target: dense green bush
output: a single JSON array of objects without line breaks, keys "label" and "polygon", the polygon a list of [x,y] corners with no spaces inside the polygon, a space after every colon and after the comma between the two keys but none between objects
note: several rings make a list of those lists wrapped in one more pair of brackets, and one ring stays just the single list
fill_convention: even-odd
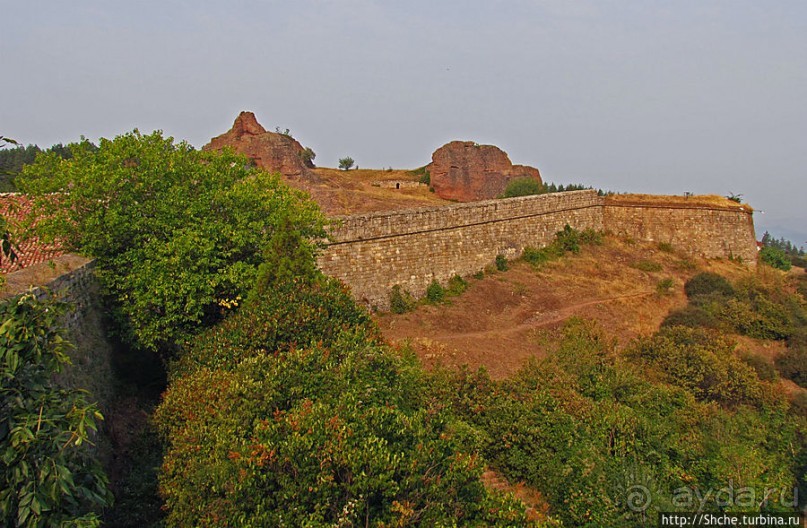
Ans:
[{"label": "dense green bush", "polygon": [[361,335],[373,342],[380,339],[378,332],[368,313],[356,305],[345,286],[335,279],[319,275],[311,279],[300,277],[288,282],[275,284],[254,300],[216,326],[193,339],[172,368],[172,378],[188,374],[200,368],[225,369],[250,357],[318,344],[328,347],[339,341],[345,333]]},{"label": "dense green bush", "polygon": [[549,261],[551,258],[549,252],[545,249],[547,248],[539,249],[529,246],[524,248],[521,256],[523,260],[530,263],[534,265],[539,265]]},{"label": "dense green bush", "polygon": [[687,390],[701,401],[714,401],[730,406],[745,404],[760,406],[765,404],[765,393],[755,372],[749,365],[743,362],[733,354],[734,344],[726,339],[701,329],[686,328],[678,326],[663,329],[653,337],[640,340],[630,352],[630,357],[635,358],[664,374],[665,378],[670,382]]},{"label": "dense green bush", "polygon": [[759,255],[761,262],[772,267],[785,271],[789,271],[792,266],[791,262],[787,254],[783,250],[768,246],[762,249],[759,253]]},{"label": "dense green bush", "polygon": [[764,296],[760,296],[753,299],[729,299],[722,312],[721,316],[727,322],[738,332],[744,335],[760,339],[782,340],[787,338],[794,329],[792,320],[786,308]]},{"label": "dense green bush", "polygon": [[530,177],[520,177],[509,181],[507,184],[502,197],[507,198],[532,195],[542,194],[546,192],[544,185],[540,182]]},{"label": "dense green bush", "polygon": [[246,360],[228,371],[201,370],[174,383],[155,417],[169,441],[161,487],[168,510],[169,525],[290,526],[352,526],[371,521],[373,526],[417,524],[433,526],[461,523],[497,526],[524,525],[523,510],[516,504],[490,495],[479,480],[482,467],[480,458],[464,453],[451,435],[445,413],[423,407],[419,370],[411,359],[403,359],[377,347],[349,340],[331,348],[297,349],[282,355],[266,355]]},{"label": "dense green bush", "polygon": [[[462,421],[455,426],[468,444],[479,446],[490,464],[513,481],[522,481],[540,492],[549,505],[549,514],[569,526],[634,527],[653,525],[658,511],[687,511],[686,505],[674,502],[677,490],[723,489],[730,480],[761,489],[777,486],[791,490],[796,481],[791,442],[796,441],[796,424],[781,411],[786,404],[744,364],[727,368],[723,383],[707,382],[705,386],[724,391],[735,401],[738,395],[759,393],[764,404],[760,410],[741,404],[716,405],[713,399],[698,402],[689,383],[676,384],[660,381],[661,372],[631,356],[626,362],[609,339],[591,323],[574,320],[564,326],[560,343],[548,351],[546,357],[528,364],[509,380],[494,381],[482,371],[436,371],[431,377],[430,397],[446,406]],[[678,337],[649,338],[647,354],[662,359],[669,350],[680,346],[690,352],[678,354],[682,360],[695,350],[701,351],[681,364],[688,373],[705,372],[693,366],[711,362],[696,359],[702,355],[717,354],[716,367],[733,363],[727,342],[701,332],[677,332]],[[645,504],[628,503],[637,486],[642,486],[649,501]],[[705,508],[717,508],[716,497],[703,497]],[[751,390],[741,388],[747,380]]]},{"label": "dense green bush", "polygon": [[701,295],[718,294],[726,297],[730,297],[734,295],[734,289],[730,282],[721,275],[711,272],[702,272],[689,279],[685,284],[684,289],[687,297],[691,298]]},{"label": "dense green bush", "polygon": [[506,257],[500,254],[495,257],[495,266],[498,271],[505,271],[509,269],[509,264]]},{"label": "dense green bush", "polygon": [[112,499],[103,470],[93,455],[90,445],[102,417],[96,405],[88,402],[87,394],[78,390],[66,390],[54,385],[53,376],[70,363],[68,350],[71,346],[64,336],[60,318],[66,307],[54,301],[38,300],[33,292],[0,303],[0,459],[0,518],[3,526],[37,527],[52,526],[100,526],[100,508],[110,504]]},{"label": "dense green bush", "polygon": [[427,288],[426,293],[426,297],[427,301],[434,304],[443,302],[445,298],[446,294],[445,290],[439,282],[436,279],[431,282]]}]

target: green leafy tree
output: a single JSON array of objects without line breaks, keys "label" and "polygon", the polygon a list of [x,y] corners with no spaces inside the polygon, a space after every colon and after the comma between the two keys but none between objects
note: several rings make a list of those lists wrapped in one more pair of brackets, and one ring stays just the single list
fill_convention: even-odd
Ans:
[{"label": "green leafy tree", "polygon": [[40,527],[53,526],[100,526],[98,510],[112,503],[106,477],[88,447],[101,416],[95,404],[88,403],[86,394],[81,391],[60,389],[53,382],[53,375],[70,363],[67,352],[71,345],[61,334],[59,316],[64,312],[64,305],[53,301],[40,301],[34,293],[27,293],[0,304],[0,460],[0,516],[4,526]]},{"label": "green leafy tree", "polygon": [[86,141],[69,146],[74,157],[66,161],[55,153],[41,154],[33,165],[27,166],[19,180],[23,189],[36,197],[37,210],[45,217],[36,226],[41,235],[60,240],[65,247],[98,259],[97,273],[111,299],[115,318],[126,340],[140,348],[170,352],[201,327],[212,325],[237,306],[251,289],[263,258],[263,250],[281,222],[293,226],[308,239],[323,237],[321,213],[305,195],[286,186],[279,177],[251,167],[246,158],[232,153],[199,152],[185,142],[177,143],[157,132],[145,136],[136,130],[110,140],[102,139],[98,148]]},{"label": "green leafy tree", "polygon": [[780,270],[787,271],[791,269],[792,265],[786,253],[782,250],[776,247],[766,246],[760,252],[760,258],[763,263]]},{"label": "green leafy tree", "polygon": [[300,153],[300,157],[306,166],[311,168],[315,167],[313,162],[316,157],[316,153],[309,147],[305,147]]},{"label": "green leafy tree", "polygon": [[504,198],[508,198],[522,196],[542,194],[547,192],[546,187],[541,182],[529,177],[519,177],[508,182],[502,196]]},{"label": "green leafy tree", "polygon": [[350,169],[354,166],[355,160],[354,162],[353,158],[349,157],[340,158],[339,161],[339,168],[346,171]]}]

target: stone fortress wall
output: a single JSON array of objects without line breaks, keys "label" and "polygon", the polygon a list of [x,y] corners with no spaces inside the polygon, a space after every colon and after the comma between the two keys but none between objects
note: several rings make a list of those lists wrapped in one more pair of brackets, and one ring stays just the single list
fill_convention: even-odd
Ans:
[{"label": "stone fortress wall", "polygon": [[616,196],[606,198],[603,218],[604,228],[617,235],[630,237],[638,240],[667,243],[689,254],[706,258],[735,258],[752,265],[756,264],[757,254],[756,239],[751,209],[745,206],[727,207],[695,203],[649,203]]},{"label": "stone fortress wall", "polygon": [[358,301],[383,309],[389,307],[389,292],[397,284],[419,298],[434,279],[444,284],[454,275],[467,276],[489,267],[500,254],[510,259],[520,256],[526,246],[542,247],[552,242],[555,234],[567,224],[576,229],[602,230],[644,241],[666,242],[687,253],[708,258],[725,257],[739,258],[753,264],[756,260],[756,244],[751,210],[743,207],[725,207],[693,201],[691,205],[655,201],[650,203],[600,197],[593,189],[417,209],[337,217],[329,230],[332,241],[317,260],[323,272],[342,280],[349,286]]}]

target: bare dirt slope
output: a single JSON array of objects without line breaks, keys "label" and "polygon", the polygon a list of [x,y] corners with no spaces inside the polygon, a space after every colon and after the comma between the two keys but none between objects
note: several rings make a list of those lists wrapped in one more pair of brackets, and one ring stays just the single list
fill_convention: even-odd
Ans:
[{"label": "bare dirt slope", "polygon": [[[609,237],[602,246],[585,246],[579,255],[570,254],[537,269],[525,262],[515,262],[507,272],[490,272],[481,280],[469,278],[469,290],[444,305],[421,305],[415,311],[401,315],[379,314],[377,320],[386,337],[394,343],[410,344],[426,366],[441,364],[448,366],[468,365],[472,370],[483,365],[494,378],[503,378],[513,373],[531,357],[544,354],[552,339],[552,331],[574,316],[595,320],[623,345],[638,336],[655,332],[670,310],[686,305],[683,287],[686,280],[700,270],[713,270],[730,277],[748,272],[746,266],[726,261],[693,261],[674,252],[665,252],[652,245],[632,243]],[[665,295],[657,291],[658,282],[668,278],[673,279],[673,286]]]}]

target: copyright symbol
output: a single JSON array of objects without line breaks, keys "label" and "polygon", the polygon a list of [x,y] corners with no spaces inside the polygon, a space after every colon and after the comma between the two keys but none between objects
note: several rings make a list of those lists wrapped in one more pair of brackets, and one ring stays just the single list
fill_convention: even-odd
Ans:
[{"label": "copyright symbol", "polygon": [[640,485],[634,485],[626,490],[626,501],[629,509],[634,512],[643,512],[650,506],[651,500],[651,495],[649,490],[647,487]]}]

